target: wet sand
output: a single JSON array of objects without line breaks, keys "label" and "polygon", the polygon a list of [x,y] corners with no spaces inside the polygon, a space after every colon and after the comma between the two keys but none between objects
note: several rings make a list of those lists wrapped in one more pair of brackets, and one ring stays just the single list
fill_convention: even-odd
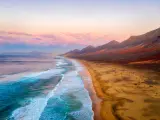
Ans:
[{"label": "wet sand", "polygon": [[[85,65],[91,75],[94,88],[94,91],[91,83],[85,83],[86,88],[89,90],[90,95],[93,102],[93,108],[95,116],[94,119],[97,120],[159,120],[160,118],[160,72],[158,71],[154,71],[151,69],[141,69],[128,66],[115,64],[103,63],[84,61],[80,61],[81,63]],[[95,89],[96,95],[94,92]],[[84,74],[88,74],[87,72]]]},{"label": "wet sand", "polygon": [[100,114],[100,108],[101,100],[97,95],[95,91],[93,86],[92,82],[91,78],[92,80],[92,77],[86,67],[86,65],[85,67],[83,63],[82,66],[84,67],[83,71],[80,72],[80,74],[82,77],[82,79],[84,83],[85,88],[87,89],[91,98],[92,102],[92,104],[93,108],[92,108],[94,112],[94,120],[102,120]]}]

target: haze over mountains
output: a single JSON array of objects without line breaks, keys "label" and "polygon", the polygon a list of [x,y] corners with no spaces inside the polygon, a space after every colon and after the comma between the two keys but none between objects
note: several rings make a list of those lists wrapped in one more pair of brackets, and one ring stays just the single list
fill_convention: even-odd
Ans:
[{"label": "haze over mountains", "polygon": [[95,47],[91,46],[86,46],[88,47],[84,48],[81,50],[76,49],[66,53],[65,56],[75,58],[90,60],[102,61],[115,62],[133,62],[137,61],[154,60],[159,60],[160,58],[160,28],[153,30],[144,34],[137,36],[132,36],[128,39],[120,43],[115,40],[103,45]]}]

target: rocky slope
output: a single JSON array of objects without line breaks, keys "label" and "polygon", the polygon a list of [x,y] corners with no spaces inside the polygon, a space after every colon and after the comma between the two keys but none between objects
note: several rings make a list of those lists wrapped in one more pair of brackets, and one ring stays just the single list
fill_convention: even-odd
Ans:
[{"label": "rocky slope", "polygon": [[120,43],[114,40],[108,43],[97,47],[89,46],[81,50],[74,50],[69,52],[63,55],[70,57],[82,59],[91,60],[101,61],[114,62],[133,62],[137,61],[156,60],[160,60],[160,28],[157,29],[138,36],[132,36],[128,39]]}]

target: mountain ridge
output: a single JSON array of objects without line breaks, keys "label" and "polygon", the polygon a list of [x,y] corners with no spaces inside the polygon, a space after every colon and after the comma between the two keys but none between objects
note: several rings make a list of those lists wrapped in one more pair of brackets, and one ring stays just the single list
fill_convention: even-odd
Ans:
[{"label": "mountain ridge", "polygon": [[68,52],[71,54],[64,54],[65,56],[75,58],[90,60],[116,62],[130,62],[142,60],[149,60],[152,58],[156,59],[160,59],[159,57],[153,57],[156,56],[160,56],[160,28],[153,30],[143,34],[142,35],[134,36],[129,37],[128,39],[120,43],[115,40],[113,40],[103,45],[102,45],[95,47],[94,47],[90,45],[83,49],[78,51],[76,54],[72,52]]}]

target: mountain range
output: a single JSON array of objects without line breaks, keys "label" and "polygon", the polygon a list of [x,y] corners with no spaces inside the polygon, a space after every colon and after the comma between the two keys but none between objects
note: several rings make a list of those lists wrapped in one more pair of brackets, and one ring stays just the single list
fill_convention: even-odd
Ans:
[{"label": "mountain range", "polygon": [[81,50],[76,49],[68,52],[64,54],[64,56],[81,59],[90,60],[100,61],[113,62],[122,62],[126,63],[133,62],[151,60],[160,60],[160,28],[153,30],[144,34],[136,36],[132,36],[126,40],[120,43],[115,40],[111,41],[110,42],[100,46],[95,47],[90,45],[86,47]]}]

